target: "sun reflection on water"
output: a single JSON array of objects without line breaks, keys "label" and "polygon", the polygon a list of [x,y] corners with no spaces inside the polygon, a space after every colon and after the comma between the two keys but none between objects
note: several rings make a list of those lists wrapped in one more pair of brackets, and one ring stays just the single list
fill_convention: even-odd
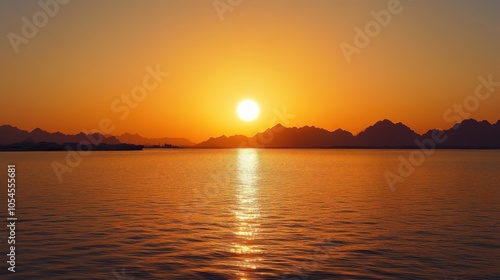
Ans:
[{"label": "sun reflection on water", "polygon": [[240,149],[238,152],[237,173],[238,179],[238,184],[236,187],[236,196],[237,206],[234,212],[237,224],[233,232],[236,238],[232,245],[231,252],[236,254],[241,257],[237,263],[241,270],[238,274],[240,280],[250,280],[251,271],[256,270],[261,259],[262,250],[255,241],[258,239],[260,228],[259,218],[261,218],[258,197],[258,188],[257,184],[259,159],[257,150],[253,149]]}]

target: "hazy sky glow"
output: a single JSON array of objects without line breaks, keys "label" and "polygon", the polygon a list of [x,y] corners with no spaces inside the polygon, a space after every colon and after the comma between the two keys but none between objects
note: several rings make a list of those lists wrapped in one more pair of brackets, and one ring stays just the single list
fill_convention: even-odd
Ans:
[{"label": "hazy sky glow", "polygon": [[[194,141],[200,141],[212,136],[239,134],[252,135],[269,127],[277,110],[296,115],[287,126],[313,125],[331,130],[342,128],[355,133],[381,119],[403,122],[421,133],[433,127],[447,128],[452,126],[443,119],[443,113],[475,93],[480,75],[500,82],[500,1],[444,1],[400,1],[400,13],[392,14],[390,22],[357,54],[352,55],[349,64],[340,47],[341,43],[355,44],[356,26],[362,29],[375,18],[370,12],[386,9],[392,0],[369,1],[353,0],[338,1],[318,0],[289,1],[245,0],[225,13],[221,20],[211,0],[146,1],[116,0],[74,0],[59,7],[59,11],[24,44],[19,45],[17,55],[8,36],[9,32],[22,35],[23,17],[31,21],[35,13],[42,10],[37,1],[0,0],[0,59],[3,69],[1,77],[0,124],[11,124],[27,130],[39,127],[51,131],[74,133],[99,127],[100,119],[109,118],[117,128],[112,133],[134,132],[149,137],[186,137]],[[493,121],[500,119],[500,87],[471,113],[471,117]],[[135,109],[130,106],[127,116],[110,108],[123,95],[129,95],[136,86],[150,87]],[[243,122],[236,114],[236,107],[240,101],[249,98],[259,103],[261,114],[255,122]],[[149,73],[158,66],[169,75],[159,81]]]}]

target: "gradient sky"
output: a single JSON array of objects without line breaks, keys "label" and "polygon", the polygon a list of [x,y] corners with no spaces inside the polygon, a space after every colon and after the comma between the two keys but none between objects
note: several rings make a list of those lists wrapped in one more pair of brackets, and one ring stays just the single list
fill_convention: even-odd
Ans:
[{"label": "gradient sky", "polygon": [[[363,28],[374,18],[369,12],[387,9],[389,0],[372,1],[350,0],[341,1],[311,0],[294,1],[244,0],[221,20],[211,0],[149,0],[74,0],[60,7],[59,12],[15,53],[7,35],[12,32],[22,36],[23,17],[30,19],[41,9],[37,1],[0,0],[0,60],[2,68],[0,97],[0,124],[11,124],[28,131],[40,126],[44,130],[71,133],[98,128],[101,119],[110,118],[116,127],[112,134],[130,132],[149,137],[185,137],[199,142],[211,136],[239,134],[252,135],[276,123],[274,110],[285,111],[296,116],[285,125],[290,126],[312,125],[332,130],[342,128],[355,133],[381,119],[403,122],[421,134],[430,128],[447,128],[453,125],[443,120],[443,113],[473,94],[478,83],[478,76],[492,74],[493,81],[500,81],[500,1],[465,1],[461,0],[433,1],[401,0],[402,13],[393,15],[389,24],[348,63],[340,47],[342,42],[354,45],[355,27]],[[113,101],[140,85],[147,74],[146,66],[157,67],[170,74],[125,118],[110,108]],[[489,99],[480,102],[478,109],[471,112],[471,117],[496,122],[500,117],[500,86]],[[248,123],[239,120],[236,114],[237,103],[249,97],[261,105],[261,115],[258,120]]]}]

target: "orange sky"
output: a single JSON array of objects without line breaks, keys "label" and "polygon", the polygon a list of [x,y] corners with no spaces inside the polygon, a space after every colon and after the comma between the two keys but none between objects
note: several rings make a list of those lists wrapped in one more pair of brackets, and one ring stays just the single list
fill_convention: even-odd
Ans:
[{"label": "orange sky", "polygon": [[[110,119],[115,127],[113,134],[132,132],[148,137],[183,137],[198,142],[213,136],[239,134],[252,135],[267,128],[276,122],[276,110],[294,115],[286,125],[291,126],[313,125],[331,130],[342,128],[356,133],[379,120],[386,118],[406,124],[421,133],[430,128],[447,128],[453,125],[442,118],[445,112],[474,94],[480,75],[500,82],[500,17],[500,4],[494,1],[404,1],[399,2],[346,0],[342,1],[280,1],[246,0],[222,14],[223,21],[214,6],[214,1],[94,1],[75,0],[60,7],[27,43],[16,46],[18,53],[7,35],[0,42],[0,60],[4,69],[0,78],[1,85],[0,124],[11,124],[27,130],[40,127],[46,130],[72,133],[99,128],[101,119]],[[1,1],[0,6],[0,33],[22,35],[23,17],[32,20],[34,14],[42,10],[37,1]],[[392,12],[390,22],[348,61],[340,46],[343,42],[355,46],[356,27],[363,28],[374,20],[373,13],[388,9],[388,5],[397,5],[398,14]],[[147,66],[154,69],[158,66],[164,72],[170,73],[155,87],[156,79],[148,80],[150,88],[146,94],[126,116],[115,108],[124,106],[122,95],[129,95],[148,78]],[[471,117],[493,121],[500,119],[500,86],[470,113]],[[255,100],[261,107],[261,116],[254,122],[243,122],[235,115],[238,102],[247,98]]]}]

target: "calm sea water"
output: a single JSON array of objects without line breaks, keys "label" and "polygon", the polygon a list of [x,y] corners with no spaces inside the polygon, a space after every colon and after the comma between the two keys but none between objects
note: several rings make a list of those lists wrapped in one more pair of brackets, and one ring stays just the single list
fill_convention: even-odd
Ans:
[{"label": "calm sea water", "polygon": [[[16,274],[7,272],[6,257],[7,250],[5,225],[1,226],[2,279],[296,279],[500,279],[500,151],[438,151],[392,191],[383,176],[386,171],[396,172],[399,155],[408,156],[411,151],[398,150],[147,150],[140,152],[94,152],[87,156],[59,183],[51,165],[54,161],[65,162],[66,152],[1,153],[2,178],[6,179],[8,162],[17,165],[17,213]],[[6,200],[2,199],[2,222],[6,224]],[[6,183],[1,190],[2,197],[6,198]]]}]

